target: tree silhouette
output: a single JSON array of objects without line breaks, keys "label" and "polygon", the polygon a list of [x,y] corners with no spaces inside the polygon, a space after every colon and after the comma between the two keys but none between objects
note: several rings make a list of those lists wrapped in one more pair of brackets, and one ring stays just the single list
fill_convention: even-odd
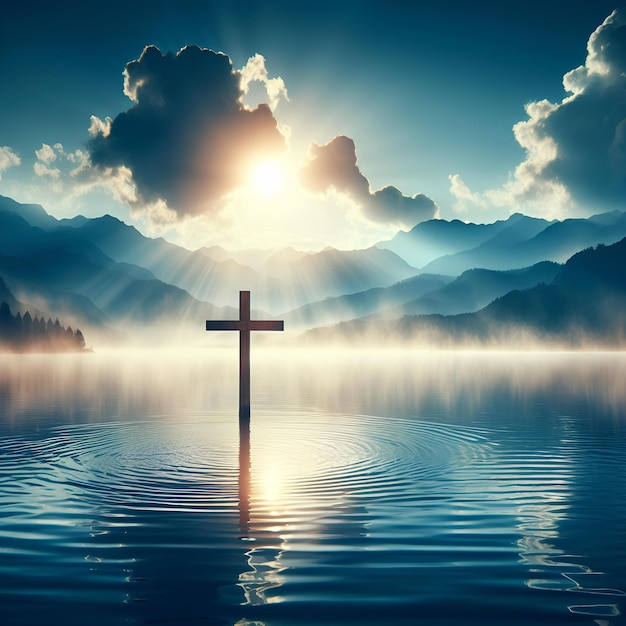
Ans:
[{"label": "tree silhouette", "polygon": [[13,317],[8,302],[1,302],[0,307],[0,350],[19,352],[80,352],[85,350],[85,338],[79,329],[74,330],[70,327],[64,328],[58,319],[54,322],[49,318],[47,322],[42,318],[33,318],[27,310],[22,318],[19,312]]},{"label": "tree silhouette", "polygon": [[29,311],[26,311],[22,319],[22,335],[26,341],[31,341],[33,334],[33,321]]},{"label": "tree silhouette", "polygon": [[0,336],[8,336],[11,332],[11,328],[13,319],[10,310],[9,305],[4,301],[0,306]]},{"label": "tree silhouette", "polygon": [[77,329],[74,334],[74,339],[76,343],[76,345],[80,347],[81,351],[85,349],[85,340],[82,332],[78,329]]}]

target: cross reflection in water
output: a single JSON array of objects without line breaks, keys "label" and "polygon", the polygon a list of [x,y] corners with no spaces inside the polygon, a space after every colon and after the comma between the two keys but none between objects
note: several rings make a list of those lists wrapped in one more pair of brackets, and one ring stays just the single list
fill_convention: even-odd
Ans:
[{"label": "cross reflection in water", "polygon": [[240,419],[239,424],[240,445],[239,452],[239,483],[238,487],[239,503],[239,525],[240,539],[251,544],[249,549],[246,553],[247,563],[250,569],[241,573],[237,584],[243,590],[245,601],[241,604],[254,606],[266,604],[272,601],[280,601],[279,597],[269,599],[265,594],[268,590],[281,586],[284,581],[279,574],[287,568],[281,564],[284,540],[280,536],[276,538],[278,545],[265,541],[263,545],[255,545],[256,538],[251,536],[250,520],[251,516],[250,508],[251,496],[250,419]]},{"label": "cross reflection in water", "polygon": [[240,539],[245,540],[249,540],[250,522],[250,488],[251,470],[250,447],[250,420],[240,420],[239,425],[239,483],[238,487],[239,505],[239,517]]}]

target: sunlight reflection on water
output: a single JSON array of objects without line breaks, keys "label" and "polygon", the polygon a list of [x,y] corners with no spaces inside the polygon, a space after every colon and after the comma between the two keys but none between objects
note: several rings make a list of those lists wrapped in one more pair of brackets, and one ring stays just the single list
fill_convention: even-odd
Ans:
[{"label": "sunlight reflection on water", "polygon": [[512,624],[617,624],[624,610],[626,505],[626,392],[623,388],[626,357],[620,354],[447,353],[258,351],[253,357],[251,446],[242,457],[237,420],[237,355],[226,350],[0,357],[0,508],[0,623],[75,623],[110,624],[153,621],[274,626],[329,623],[388,624],[413,623],[480,624],[489,619]]}]

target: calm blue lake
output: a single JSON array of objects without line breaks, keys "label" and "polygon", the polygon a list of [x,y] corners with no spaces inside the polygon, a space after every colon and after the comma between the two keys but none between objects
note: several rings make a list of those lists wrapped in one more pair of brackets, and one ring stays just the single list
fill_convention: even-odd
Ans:
[{"label": "calm blue lake", "polygon": [[626,619],[626,354],[303,351],[253,349],[250,447],[239,446],[237,349],[219,348],[183,352],[151,351],[39,356],[0,355],[0,625],[46,625],[180,624],[204,626],[431,625],[618,625]]}]

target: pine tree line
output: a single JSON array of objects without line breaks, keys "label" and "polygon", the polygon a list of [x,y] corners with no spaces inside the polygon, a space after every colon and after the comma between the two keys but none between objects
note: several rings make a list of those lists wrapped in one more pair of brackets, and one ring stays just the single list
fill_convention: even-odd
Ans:
[{"label": "pine tree line", "polygon": [[43,316],[33,318],[27,310],[22,318],[19,312],[14,317],[7,302],[1,302],[0,307],[0,348],[18,352],[27,351],[58,352],[79,352],[85,350],[85,338],[79,329],[74,330],[70,327],[64,328],[57,319],[53,322],[49,317],[46,322]]}]

